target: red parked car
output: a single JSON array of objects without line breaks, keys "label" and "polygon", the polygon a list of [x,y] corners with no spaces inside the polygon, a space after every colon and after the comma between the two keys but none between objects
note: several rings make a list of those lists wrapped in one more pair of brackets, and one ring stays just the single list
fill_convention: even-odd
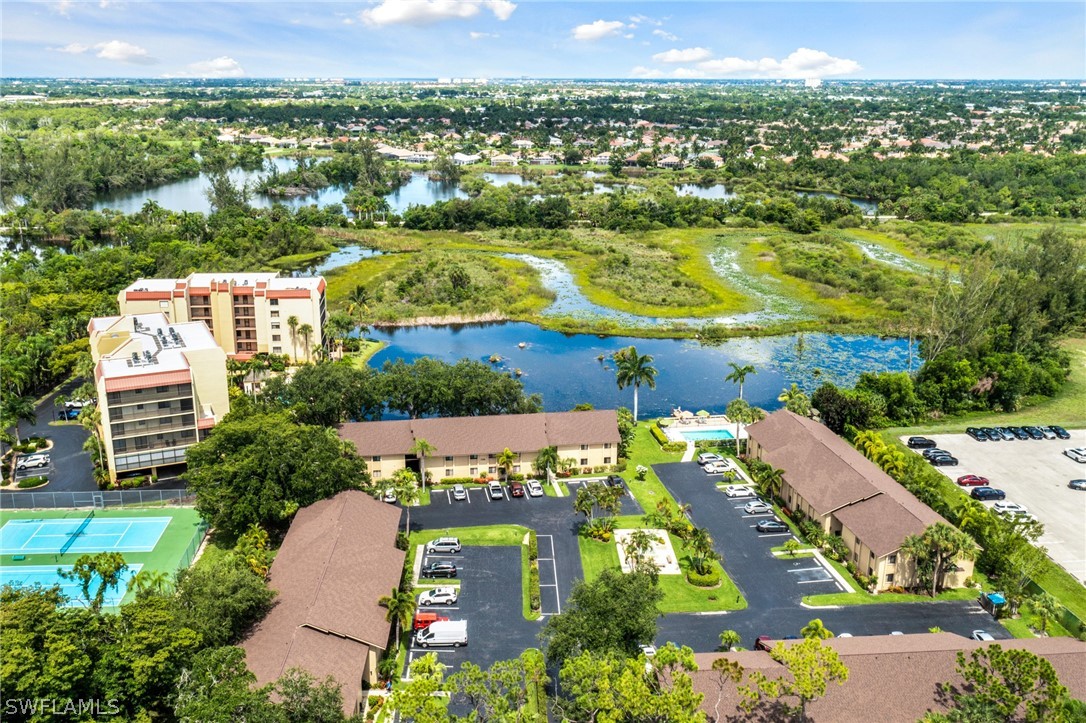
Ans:
[{"label": "red parked car", "polygon": [[430,612],[420,612],[415,617],[413,626],[415,630],[418,630],[426,628],[435,621],[446,621],[450,618]]},{"label": "red parked car", "polygon": [[524,497],[524,485],[520,482],[515,481],[510,483],[510,493],[512,497]]},{"label": "red parked car", "polygon": [[957,484],[961,486],[989,486],[989,480],[984,477],[976,475],[965,475],[957,478]]}]

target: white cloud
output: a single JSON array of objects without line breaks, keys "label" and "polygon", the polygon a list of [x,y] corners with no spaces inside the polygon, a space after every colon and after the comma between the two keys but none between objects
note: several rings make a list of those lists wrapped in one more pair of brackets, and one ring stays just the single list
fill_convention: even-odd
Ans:
[{"label": "white cloud", "polygon": [[342,20],[342,24],[349,25],[353,25],[355,22],[355,20],[351,18],[345,18]]},{"label": "white cloud", "polygon": [[97,44],[93,47],[98,50],[97,57],[118,62],[146,65],[155,64],[158,60],[150,56],[146,49],[120,40],[114,40]]},{"label": "white cloud", "polygon": [[643,78],[658,78],[663,77],[662,71],[644,66],[636,66],[630,70],[630,74],[632,77]]},{"label": "white cloud", "polygon": [[627,33],[622,36],[626,39],[632,39],[635,37],[633,33]]},{"label": "white cloud", "polygon": [[469,35],[472,40],[478,40],[490,38],[497,38],[501,36],[495,33],[479,32],[475,31],[471,31]]},{"label": "white cloud", "polygon": [[674,42],[679,40],[678,36],[665,30],[657,28],[652,31],[652,34],[660,37],[666,40]]},{"label": "white cloud", "polygon": [[629,22],[635,26],[639,24],[648,24],[658,26],[662,25],[662,21],[646,16],[638,14],[630,17]]},{"label": "white cloud", "polygon": [[676,68],[670,73],[671,77],[679,79],[688,79],[705,78],[706,74],[703,70],[692,68],[679,67],[681,68]]},{"label": "white cloud", "polygon": [[199,77],[218,78],[231,78],[244,76],[245,72],[238,62],[229,56],[221,56],[216,58],[204,61],[198,61],[187,66],[190,75]]},{"label": "white cloud", "polygon": [[572,35],[575,40],[582,41],[595,41],[610,36],[618,35],[627,26],[621,21],[606,21],[601,19],[591,23],[579,25],[572,29]]},{"label": "white cloud", "polygon": [[52,51],[73,54],[80,54],[92,49],[89,47],[77,42],[73,42],[63,47],[54,47],[48,49]]},{"label": "white cloud", "polygon": [[68,18],[70,9],[72,8],[75,3],[74,0],[61,0],[58,2],[49,6],[55,12]]},{"label": "white cloud", "polygon": [[685,49],[673,49],[653,55],[652,60],[663,63],[694,63],[707,60],[711,58],[713,54],[711,50],[701,47],[694,47]]},{"label": "white cloud", "polygon": [[781,60],[767,57],[758,60],[730,57],[699,62],[696,67],[713,77],[741,75],[748,77],[783,78],[811,78],[850,74],[862,70],[862,66],[855,60],[834,57],[823,51],[806,48],[800,48]]},{"label": "white cloud", "polygon": [[466,19],[474,17],[484,8],[492,12],[498,20],[507,20],[517,8],[516,4],[507,0],[381,0],[375,7],[362,11],[359,17],[366,24],[372,26],[382,26],[399,24],[418,26],[431,24],[452,19]]}]

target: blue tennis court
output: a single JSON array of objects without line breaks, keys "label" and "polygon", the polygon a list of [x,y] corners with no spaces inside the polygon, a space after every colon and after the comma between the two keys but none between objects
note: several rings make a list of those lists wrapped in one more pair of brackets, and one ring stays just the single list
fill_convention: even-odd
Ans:
[{"label": "blue tennis court", "polygon": [[9,520],[0,530],[0,554],[39,554],[116,552],[149,552],[153,550],[172,518],[168,517],[124,517],[96,518],[92,517],[78,519],[49,519]]},{"label": "blue tennis court", "polygon": [[[8,586],[23,588],[29,588],[39,585],[45,588],[59,586],[63,594],[68,598],[67,607],[87,607],[90,602],[83,599],[79,582],[67,580],[58,575],[58,566],[22,566],[0,568],[0,586]],[[122,574],[117,587],[107,589],[103,601],[103,607],[117,607],[126,594],[129,581],[141,570],[143,564],[132,564]],[[93,593],[100,582],[96,579],[91,584],[90,589]],[[72,565],[63,565],[59,568],[68,571],[72,570]]]}]

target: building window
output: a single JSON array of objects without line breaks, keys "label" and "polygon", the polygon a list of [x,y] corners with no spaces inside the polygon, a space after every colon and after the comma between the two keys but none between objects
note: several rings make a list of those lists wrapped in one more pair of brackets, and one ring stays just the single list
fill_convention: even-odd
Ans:
[{"label": "building window", "polygon": [[165,393],[169,391],[170,388],[167,384],[167,386],[160,386],[156,387],[156,393]]},{"label": "building window", "polygon": [[604,443],[604,449],[611,449],[611,443]]},{"label": "building window", "polygon": [[454,460],[455,459],[451,456],[446,456],[445,458],[445,462],[448,463],[452,463]]},{"label": "building window", "polygon": [[872,576],[873,574],[873,568],[869,566],[868,569],[868,576]]},{"label": "building window", "polygon": [[280,300],[276,299],[270,299],[268,303],[272,306],[278,306]]},{"label": "building window", "polygon": [[371,478],[377,479],[382,477],[382,473],[381,470],[374,470],[371,474]]},{"label": "building window", "polygon": [[496,473],[496,466],[489,466],[488,469],[488,474],[492,474]]},{"label": "building window", "polygon": [[583,444],[579,446],[581,451],[586,451],[589,449],[589,445]]},{"label": "building window", "polygon": [[476,467],[471,467],[469,470],[469,474],[474,477],[478,475],[478,468]]},{"label": "building window", "polygon": [[277,354],[282,354],[282,347],[280,346],[273,346],[272,349],[272,353]]},{"label": "building window", "polygon": [[273,334],[272,337],[272,341],[281,341],[281,335],[279,334]]},{"label": "building window", "polygon": [[590,461],[586,458],[581,458],[580,461],[580,465],[583,466],[587,466],[589,462]]},{"label": "building window", "polygon": [[603,461],[605,465],[606,464],[611,464],[612,462],[612,458],[610,457],[605,457]]},{"label": "building window", "polygon": [[897,555],[896,553],[888,556],[887,562],[890,564],[896,564],[897,560]]},{"label": "building window", "polygon": [[276,330],[280,330],[281,328],[281,323],[277,321],[273,322],[271,322],[271,329]]},{"label": "building window", "polygon": [[373,456],[372,458],[372,462],[377,463],[381,462],[381,456]]},{"label": "building window", "polygon": [[520,465],[514,465],[513,468],[513,472],[516,473],[520,473],[521,469]]},{"label": "building window", "polygon": [[445,477],[449,477],[453,476],[454,472],[455,471],[451,468],[446,468],[445,471]]},{"label": "building window", "polygon": [[158,408],[161,409],[169,409],[170,407],[170,402],[168,401],[160,401],[158,404]]},{"label": "building window", "polygon": [[474,461],[478,459],[478,455],[470,455],[469,458],[472,461]]},{"label": "building window", "polygon": [[270,313],[270,317],[273,318],[279,318],[279,311],[277,310],[271,310]]},{"label": "building window", "polygon": [[894,573],[890,573],[886,575],[886,582],[891,585],[894,581]]}]

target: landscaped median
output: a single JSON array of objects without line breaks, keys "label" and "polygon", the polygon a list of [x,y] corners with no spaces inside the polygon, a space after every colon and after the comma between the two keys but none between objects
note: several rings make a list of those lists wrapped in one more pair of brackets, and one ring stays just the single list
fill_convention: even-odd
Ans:
[{"label": "landscaped median", "polygon": [[[409,535],[409,543],[405,568],[410,575],[414,569],[416,553],[424,548],[425,543],[438,537],[458,537],[462,546],[519,546],[521,550],[521,571],[522,609],[525,619],[534,620],[540,617],[539,606],[540,592],[538,572],[535,567],[534,550],[535,533],[524,526],[514,525],[492,525],[486,526],[455,528],[446,528],[439,530],[424,530],[413,532]],[[434,585],[447,585],[455,580],[432,581]],[[537,602],[533,610],[532,601]],[[425,585],[432,584],[429,580]]]}]

